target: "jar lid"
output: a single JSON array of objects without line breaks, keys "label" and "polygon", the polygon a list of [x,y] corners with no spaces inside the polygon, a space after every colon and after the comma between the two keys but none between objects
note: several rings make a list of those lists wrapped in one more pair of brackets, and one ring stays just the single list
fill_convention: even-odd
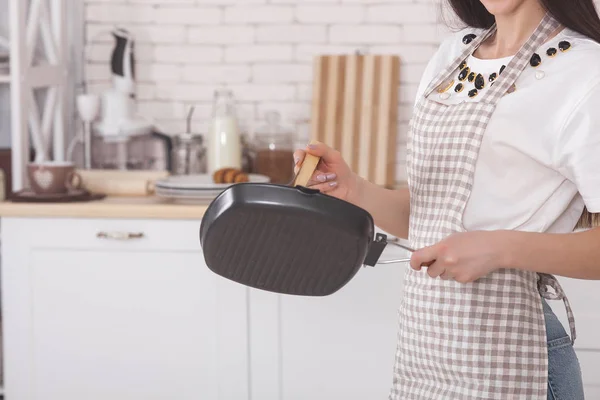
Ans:
[{"label": "jar lid", "polygon": [[272,110],[265,113],[265,119],[266,123],[257,129],[256,132],[257,135],[266,136],[280,136],[283,134],[292,135],[292,130],[288,129],[281,124],[281,114],[277,111]]},{"label": "jar lid", "polygon": [[187,132],[186,133],[182,133],[175,136],[176,140],[183,143],[196,142],[200,144],[202,144],[204,139],[202,135],[200,134],[195,134]]}]

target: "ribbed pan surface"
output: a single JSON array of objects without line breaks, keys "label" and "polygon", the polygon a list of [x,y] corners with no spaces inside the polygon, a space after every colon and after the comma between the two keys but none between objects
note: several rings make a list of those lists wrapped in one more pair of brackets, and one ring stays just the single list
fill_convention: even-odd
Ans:
[{"label": "ribbed pan surface", "polygon": [[312,296],[325,296],[334,293],[352,279],[362,265],[368,238],[328,220],[321,215],[308,212],[302,209],[275,207],[262,204],[253,204],[229,208],[211,223],[203,242],[205,260],[210,269],[224,277],[248,286],[278,293]]}]

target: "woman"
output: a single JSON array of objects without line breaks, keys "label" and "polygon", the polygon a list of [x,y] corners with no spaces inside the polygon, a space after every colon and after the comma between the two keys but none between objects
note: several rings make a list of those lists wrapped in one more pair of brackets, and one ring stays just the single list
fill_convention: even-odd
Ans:
[{"label": "woman", "polygon": [[[591,0],[448,0],[468,28],[444,42],[426,68],[420,87],[409,132],[407,165],[409,189],[392,191],[365,181],[351,171],[338,152],[320,143],[295,152],[296,166],[301,164],[306,151],[322,158],[310,185],[368,210],[379,227],[401,237],[408,237],[416,248],[406,275],[405,292],[399,312],[400,324],[391,400],[471,399],[583,399],[581,374],[572,343],[575,339],[574,321],[568,302],[553,275],[587,279],[600,279],[600,229],[572,233],[586,206],[589,213],[600,213],[600,32],[600,21]],[[568,311],[571,333],[570,338],[544,299],[563,299]]]}]

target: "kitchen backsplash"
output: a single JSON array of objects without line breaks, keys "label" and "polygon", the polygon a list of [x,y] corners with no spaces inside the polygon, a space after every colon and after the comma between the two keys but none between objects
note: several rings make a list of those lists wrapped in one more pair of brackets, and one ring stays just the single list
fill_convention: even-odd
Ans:
[{"label": "kitchen backsplash", "polygon": [[312,56],[321,53],[345,53],[359,51],[370,53],[397,54],[401,59],[398,159],[398,180],[405,178],[404,158],[407,126],[419,80],[427,62],[448,31],[445,25],[439,22],[439,5],[430,0],[150,0],[85,0],[85,75],[89,91],[102,91],[109,83],[109,58],[113,43],[108,31],[115,26],[124,27],[134,33],[136,42],[138,111],[143,115],[154,119],[166,133],[177,133],[185,130],[185,113],[190,105],[195,104],[194,130],[205,133],[214,89],[224,84],[233,89],[238,103],[238,113],[245,129],[250,130],[263,118],[265,111],[278,109],[289,125],[295,125],[301,141],[307,138],[312,86]]}]

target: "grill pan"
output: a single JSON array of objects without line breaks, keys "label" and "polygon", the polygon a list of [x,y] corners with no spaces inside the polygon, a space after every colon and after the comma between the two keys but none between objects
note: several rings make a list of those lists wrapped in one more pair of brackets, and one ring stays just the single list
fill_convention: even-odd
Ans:
[{"label": "grill pan", "polygon": [[[225,278],[250,287],[283,294],[309,296],[325,296],[333,294],[347,284],[363,265],[375,266],[387,244],[393,244],[412,252],[410,247],[398,242],[388,242],[385,234],[375,234],[373,218],[367,211],[350,203],[306,187],[318,164],[319,158],[306,153],[305,161],[291,185],[283,185],[263,183],[243,183],[232,185],[211,202],[201,222],[200,239],[205,261],[210,270]],[[379,261],[383,264],[409,261],[409,259]]]}]

